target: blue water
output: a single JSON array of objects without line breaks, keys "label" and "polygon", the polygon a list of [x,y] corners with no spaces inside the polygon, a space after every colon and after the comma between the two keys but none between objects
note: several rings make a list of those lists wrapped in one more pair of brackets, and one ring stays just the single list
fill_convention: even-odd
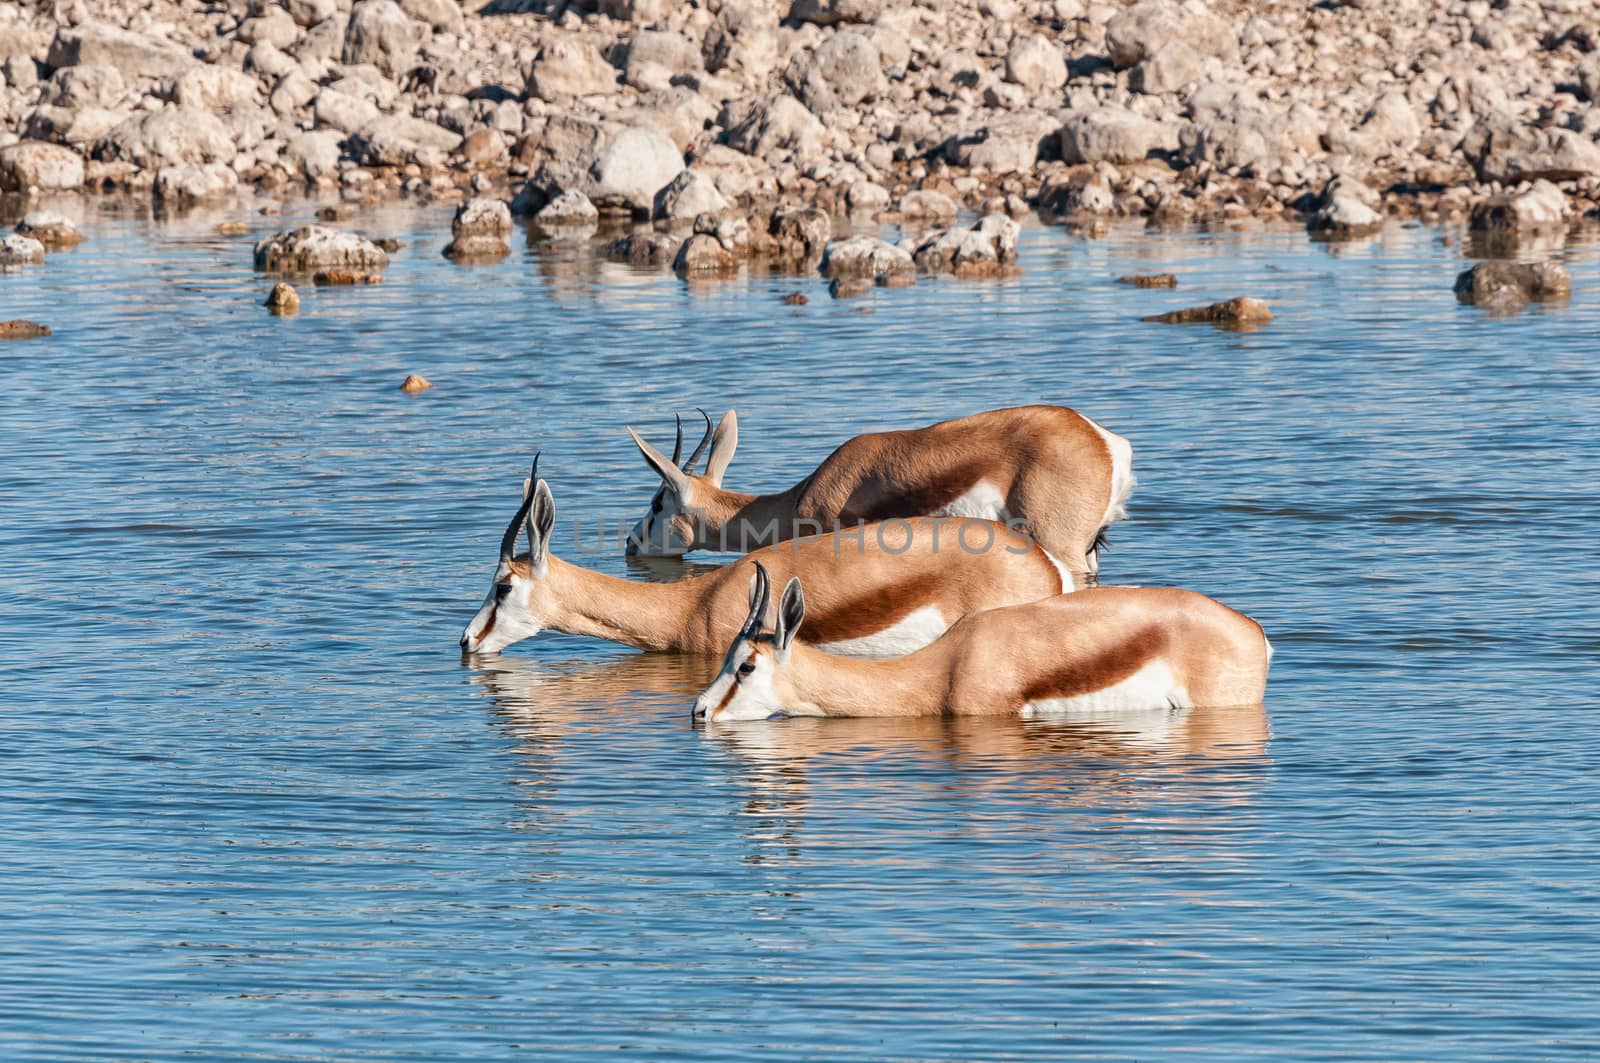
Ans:
[{"label": "blue water", "polygon": [[[1573,246],[1574,301],[1502,319],[1454,303],[1461,248],[1426,228],[1332,249],[1295,232],[1079,236],[1033,225],[1024,232],[1022,277],[1001,283],[940,280],[834,303],[819,279],[759,275],[695,285],[523,242],[504,263],[461,268],[442,258],[449,211],[373,213],[350,224],[405,241],[382,287],[312,290],[297,318],[269,317],[248,246],[310,208],[219,237],[214,213],[167,222],[90,204],[81,248],[0,280],[0,315],[47,321],[52,339],[0,344],[0,764],[0,1058],[21,1060],[874,1059],[1594,1059],[1600,1052],[1596,674],[1600,436],[1600,254]],[[464,665],[455,641],[488,585],[499,537],[536,448],[561,510],[556,552],[613,573],[661,579],[596,540],[641,513],[655,484],[622,429],[669,437],[672,412],[739,408],[742,441],[729,486],[784,487],[850,434],[1035,400],[1070,404],[1133,440],[1139,487],[1102,568],[1105,582],[1182,583],[1259,618],[1277,648],[1265,709],[1103,723],[792,721],[697,731],[688,707],[716,665],[552,634]],[[1254,333],[1140,323],[1140,315],[1241,294],[1267,299],[1277,319]],[[1179,274],[1177,291],[1131,290],[1111,278],[1156,269]],[[437,385],[414,397],[395,389],[409,371]]]}]

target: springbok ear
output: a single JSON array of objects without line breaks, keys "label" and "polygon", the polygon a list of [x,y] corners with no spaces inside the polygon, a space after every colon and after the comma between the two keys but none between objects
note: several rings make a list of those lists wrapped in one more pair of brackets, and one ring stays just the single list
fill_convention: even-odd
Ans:
[{"label": "springbok ear", "polygon": [[786,586],[780,601],[775,634],[775,642],[779,660],[782,661],[787,659],[790,646],[804,617],[804,599],[800,580],[796,577],[790,580]]},{"label": "springbok ear", "polygon": [[729,409],[718,424],[712,437],[711,448],[707,463],[706,478],[715,486],[721,488],[724,476],[732,460],[738,444],[738,426],[736,413],[733,409]]},{"label": "springbok ear", "polygon": [[627,430],[646,461],[665,483],[681,496],[685,493],[684,488],[688,481],[684,473],[669,459],[629,426]]},{"label": "springbok ear", "polygon": [[546,481],[540,479],[535,486],[527,519],[527,529],[530,545],[530,565],[535,575],[542,576],[548,568],[549,542],[555,519],[556,511],[552,493]]}]

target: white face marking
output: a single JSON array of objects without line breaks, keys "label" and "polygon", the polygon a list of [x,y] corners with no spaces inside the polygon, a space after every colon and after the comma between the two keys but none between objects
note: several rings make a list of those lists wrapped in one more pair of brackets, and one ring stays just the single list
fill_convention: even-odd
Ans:
[{"label": "white face marking", "polygon": [[999,489],[986,481],[978,481],[963,494],[929,515],[934,516],[968,517],[991,520],[1004,523],[1011,518],[1005,508],[1005,499]]},{"label": "white face marking", "polygon": [[694,545],[678,533],[679,516],[685,509],[678,493],[662,485],[652,498],[650,511],[634,525],[626,549],[629,556],[662,557],[678,557],[692,549]]},{"label": "white face marking", "polygon": [[1192,707],[1187,691],[1178,683],[1170,666],[1165,660],[1157,659],[1149,662],[1128,678],[1099,691],[1067,698],[1040,699],[1027,703],[1021,713],[1026,718],[1045,716],[1094,719],[1097,715]]},{"label": "white face marking", "polygon": [[466,627],[461,638],[462,650],[471,653],[495,653],[517,642],[535,635],[545,628],[544,621],[532,607],[534,587],[533,582],[511,573],[502,566],[481,607]]},{"label": "white face marking", "polygon": [[713,723],[769,719],[776,714],[786,714],[786,708],[776,695],[773,682],[777,663],[771,653],[752,653],[749,643],[744,643],[731,653],[718,675],[696,701],[695,717]]},{"label": "white face marking", "polygon": [[939,638],[950,626],[937,606],[925,606],[914,611],[892,625],[870,635],[818,645],[819,649],[835,654],[854,657],[879,658],[901,656],[922,648]]}]

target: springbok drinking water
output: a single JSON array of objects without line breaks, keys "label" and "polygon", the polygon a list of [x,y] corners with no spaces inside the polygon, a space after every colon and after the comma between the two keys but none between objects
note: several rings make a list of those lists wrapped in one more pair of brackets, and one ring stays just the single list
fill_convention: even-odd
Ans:
[{"label": "springbok drinking water", "polygon": [[[706,436],[681,466],[682,426],[671,460],[629,428],[645,459],[662,479],[647,515],[634,527],[627,550],[653,556],[676,556],[695,549],[741,551],[858,522],[931,515],[970,516],[999,521],[1021,521],[1044,548],[1075,572],[1097,572],[1100,537],[1109,524],[1122,517],[1133,485],[1130,442],[1071,409],[1038,405],[990,411],[917,429],[859,435],[839,446],[815,471],[784,492],[760,496],[724,489],[722,483],[738,442],[737,416],[729,409],[713,432],[707,416]],[[694,466],[709,440],[710,450],[705,475],[695,475]]]},{"label": "springbok drinking water", "polygon": [[1193,707],[1221,708],[1259,704],[1263,697],[1271,649],[1258,623],[1196,592],[1168,588],[1092,588],[1039,601],[969,615],[924,649],[890,660],[857,662],[794,642],[807,611],[800,578],[790,578],[779,603],[774,632],[762,631],[771,597],[770,575],[757,563],[746,621],[727,651],[721,671],[695,703],[695,717],[714,722],[797,716],[1073,715]]},{"label": "springbok drinking water", "polygon": [[[634,583],[564,562],[550,552],[556,510],[552,492],[537,474],[537,460],[522,502],[503,535],[494,581],[483,604],[459,640],[466,653],[494,652],[546,629],[613,640],[645,650],[714,654],[723,651],[744,618],[746,588],[757,556],[767,568],[783,577],[802,576],[813,590],[813,619],[807,637],[836,653],[869,656],[906,653],[929,643],[966,613],[1054,596],[1073,589],[1072,576],[1036,543],[1004,526],[981,520],[926,519],[873,525],[842,535],[829,535],[779,544],[705,575],[665,584]],[[531,548],[526,556],[514,557],[518,536],[525,527]]]}]

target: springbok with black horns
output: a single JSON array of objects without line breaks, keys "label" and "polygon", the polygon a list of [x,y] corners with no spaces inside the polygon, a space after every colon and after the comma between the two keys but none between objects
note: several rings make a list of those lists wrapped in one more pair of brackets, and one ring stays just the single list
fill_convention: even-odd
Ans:
[{"label": "springbok with black horns", "polygon": [[[873,656],[908,652],[929,643],[966,613],[1053,596],[1073,588],[1071,575],[1029,538],[990,521],[935,519],[876,524],[838,537],[832,535],[778,544],[759,553],[763,565],[784,577],[802,576],[813,590],[813,617],[807,636],[836,653]],[[484,602],[463,633],[459,644],[468,653],[494,652],[546,629],[608,639],[647,650],[721,654],[744,620],[746,585],[755,565],[751,556],[716,571],[672,583],[636,583],[563,562],[550,551],[556,511],[549,485],[537,476],[537,458],[521,504],[502,537],[494,581]],[[515,557],[518,536],[526,529],[530,552]]]},{"label": "springbok with black horns", "polygon": [[[741,551],[858,522],[932,515],[968,516],[1021,524],[1053,555],[1075,572],[1096,573],[1102,533],[1122,515],[1134,484],[1130,443],[1070,408],[1035,405],[986,412],[917,429],[859,435],[841,445],[808,476],[784,492],[761,496],[724,489],[723,480],[738,443],[737,416],[730,409],[713,430],[707,416],[706,434],[687,462],[680,464],[682,424],[671,460],[629,428],[636,445],[662,480],[647,515],[633,528],[628,552],[669,557],[697,549]],[[711,447],[704,476],[693,468],[708,443]]]},{"label": "springbok with black horns", "polygon": [[801,579],[790,578],[782,595],[772,633],[763,630],[771,596],[771,576],[757,564],[746,621],[733,640],[717,677],[695,703],[695,717],[713,722],[804,716],[1071,715],[1194,707],[1225,708],[1259,704],[1264,693],[1271,648],[1257,622],[1196,592],[1167,588],[1094,588],[1030,603],[969,615],[924,649],[892,660],[860,661],[829,654],[794,641],[807,614]]}]

